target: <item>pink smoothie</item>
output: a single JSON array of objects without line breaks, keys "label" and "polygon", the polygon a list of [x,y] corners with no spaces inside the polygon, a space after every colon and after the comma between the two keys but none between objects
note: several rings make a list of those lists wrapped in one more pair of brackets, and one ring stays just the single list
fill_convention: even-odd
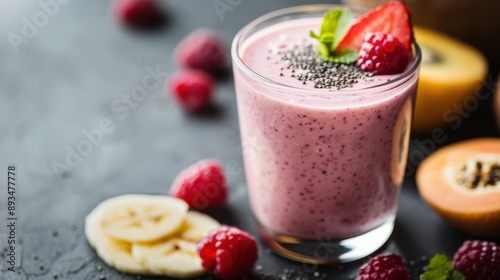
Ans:
[{"label": "pink smoothie", "polygon": [[387,83],[399,76],[375,76],[370,79],[362,79],[351,88],[341,89],[316,89],[311,82],[304,84],[292,75],[278,53],[304,41],[315,44],[308,36],[310,29],[318,32],[322,18],[311,18],[290,21],[274,25],[251,35],[239,49],[239,54],[246,66],[254,72],[245,71],[235,66],[235,81],[246,174],[252,210],[258,221],[264,227],[277,233],[306,239],[327,238],[341,239],[358,235],[377,227],[395,215],[407,152],[407,141],[417,77],[410,75],[400,82]]}]

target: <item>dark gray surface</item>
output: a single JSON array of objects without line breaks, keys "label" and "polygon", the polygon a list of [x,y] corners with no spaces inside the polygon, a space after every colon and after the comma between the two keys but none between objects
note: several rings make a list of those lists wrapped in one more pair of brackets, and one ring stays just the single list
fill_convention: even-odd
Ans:
[{"label": "dark gray surface", "polygon": [[[101,275],[108,279],[136,279],[136,276],[124,276],[103,264],[88,245],[83,234],[83,218],[96,204],[106,198],[125,193],[166,193],[172,180],[179,171],[199,159],[210,157],[219,159],[225,166],[228,173],[231,195],[227,206],[211,213],[222,222],[240,227],[255,234],[247,200],[240,148],[234,91],[231,75],[220,80],[214,107],[201,115],[187,115],[165,97],[163,83],[153,90],[126,116],[112,110],[112,104],[141,84],[149,66],[171,74],[175,68],[171,60],[171,51],[181,37],[197,27],[208,26],[220,30],[228,43],[243,25],[261,14],[282,7],[300,4],[309,1],[266,1],[244,0],[231,11],[224,12],[222,21],[213,6],[214,0],[165,1],[169,20],[163,28],[154,32],[131,31],[118,25],[110,15],[109,1],[73,0],[59,6],[59,11],[24,44],[20,44],[17,55],[7,37],[10,32],[21,34],[24,16],[31,20],[41,8],[36,1],[0,1],[0,187],[0,279],[54,279],[54,274],[60,279],[98,279]],[[422,268],[422,259],[441,251],[451,255],[468,236],[449,227],[427,208],[418,195],[411,173],[404,183],[395,232],[383,251],[398,252],[409,262],[416,261],[411,271],[416,277]],[[7,232],[6,196],[7,166],[12,163],[17,166],[17,240],[22,242],[17,255],[19,268],[17,273],[6,272],[5,251]],[[363,261],[341,266],[332,265],[316,268],[287,260],[268,252],[261,245],[259,262],[266,275],[275,275],[293,267],[312,276],[314,271],[325,273],[328,279],[347,279],[355,273]],[[446,129],[447,143],[475,136],[499,136],[493,125],[490,101],[486,101],[456,129]],[[56,175],[52,166],[55,161],[66,165],[67,147],[74,149],[85,139],[81,131],[97,129],[102,119],[109,119],[115,131],[103,134],[103,138],[81,162]],[[418,155],[417,140],[428,139],[426,135],[412,139],[413,154]]]}]

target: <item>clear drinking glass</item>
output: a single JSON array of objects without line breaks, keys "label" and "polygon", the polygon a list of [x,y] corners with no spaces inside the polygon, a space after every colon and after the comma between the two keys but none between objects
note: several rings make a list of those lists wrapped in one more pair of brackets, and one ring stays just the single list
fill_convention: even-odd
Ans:
[{"label": "clear drinking glass", "polygon": [[[345,262],[362,258],[377,250],[386,242],[392,233],[408,150],[410,127],[421,58],[420,50],[415,43],[412,47],[413,57],[406,71],[380,83],[338,90],[298,87],[282,82],[277,74],[275,78],[259,74],[268,70],[248,66],[245,52],[252,44],[259,44],[260,38],[273,34],[285,36],[294,30],[287,24],[299,19],[302,24],[308,21],[319,23],[314,31],[318,31],[322,17],[329,9],[340,6],[328,5],[310,5],[282,9],[257,18],[242,29],[236,36],[232,45],[232,56],[245,170],[251,208],[257,223],[260,236],[267,245],[281,255],[301,262],[316,263]],[[357,17],[364,12],[351,8]],[[259,55],[268,56],[268,52],[264,51]]]}]

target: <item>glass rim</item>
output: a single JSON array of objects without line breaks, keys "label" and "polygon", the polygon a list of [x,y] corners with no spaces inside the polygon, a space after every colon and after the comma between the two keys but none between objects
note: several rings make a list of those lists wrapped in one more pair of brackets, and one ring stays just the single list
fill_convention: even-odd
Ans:
[{"label": "glass rim", "polygon": [[396,86],[403,83],[413,74],[419,69],[421,63],[422,55],[419,45],[413,40],[412,44],[415,54],[415,58],[411,66],[395,78],[389,81],[371,86],[360,88],[327,89],[309,89],[294,86],[273,80],[262,75],[251,69],[242,59],[239,52],[240,48],[243,43],[242,38],[250,32],[253,28],[259,24],[280,16],[284,16],[288,14],[326,11],[335,7],[348,8],[357,13],[363,13],[368,10],[348,5],[326,4],[309,4],[307,5],[301,5],[279,9],[260,16],[248,23],[238,31],[233,40],[231,46],[231,53],[232,59],[238,69],[242,70],[253,78],[259,81],[271,84],[278,87],[304,91],[304,90],[309,91],[314,90],[321,91],[328,90],[328,92],[340,92],[348,94],[354,92],[370,90],[387,87],[392,85]]}]

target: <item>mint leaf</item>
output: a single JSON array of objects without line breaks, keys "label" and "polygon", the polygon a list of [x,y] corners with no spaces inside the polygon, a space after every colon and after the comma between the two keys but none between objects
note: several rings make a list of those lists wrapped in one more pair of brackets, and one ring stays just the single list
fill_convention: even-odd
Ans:
[{"label": "mint leaf", "polygon": [[461,274],[461,273],[457,271],[453,271],[451,275],[451,280],[466,280],[465,276]]},{"label": "mint leaf", "polygon": [[309,32],[310,37],[315,39],[319,39],[319,36],[314,33],[314,31],[310,30],[310,34]]},{"label": "mint leaf", "polygon": [[440,270],[451,271],[452,269],[451,261],[449,259],[445,254],[436,254],[430,261],[428,266],[428,270]]},{"label": "mint leaf", "polygon": [[355,51],[350,51],[342,53],[336,53],[335,51],[340,41],[347,30],[353,17],[352,12],[348,9],[337,9],[332,9],[325,14],[323,22],[321,26],[320,33],[318,36],[314,31],[310,31],[310,37],[319,40],[318,51],[318,55],[323,59],[338,63],[344,63],[349,64],[354,62],[357,58],[353,60]]},{"label": "mint leaf", "polygon": [[335,53],[331,56],[326,58],[320,55],[323,59],[328,60],[335,63],[350,64],[356,62],[358,58],[358,54],[356,51],[352,50],[346,50],[339,53]]},{"label": "mint leaf", "polygon": [[456,271],[453,271],[452,264],[448,257],[444,254],[436,254],[430,261],[427,267],[427,271],[420,276],[419,280],[466,280],[464,276],[460,273]]},{"label": "mint leaf", "polygon": [[333,38],[332,33],[324,33],[320,35],[319,41],[318,52],[319,56],[326,59],[327,58],[332,55],[330,53],[331,51],[333,42]]},{"label": "mint leaf", "polygon": [[336,49],[340,42],[340,41],[343,37],[347,31],[350,26],[351,22],[353,18],[352,12],[349,10],[345,9],[339,16],[337,20],[337,22],[335,34],[336,34],[333,46],[334,49]]},{"label": "mint leaf", "polygon": [[323,23],[322,24],[320,32],[320,38],[322,34],[323,35],[327,35],[333,39],[332,51],[337,47],[340,40],[344,34],[347,30],[353,17],[352,12],[348,9],[333,9],[325,14]]},{"label": "mint leaf", "polygon": [[426,271],[425,273],[421,275],[419,279],[422,280],[448,280],[448,275],[444,274],[440,271]]}]

